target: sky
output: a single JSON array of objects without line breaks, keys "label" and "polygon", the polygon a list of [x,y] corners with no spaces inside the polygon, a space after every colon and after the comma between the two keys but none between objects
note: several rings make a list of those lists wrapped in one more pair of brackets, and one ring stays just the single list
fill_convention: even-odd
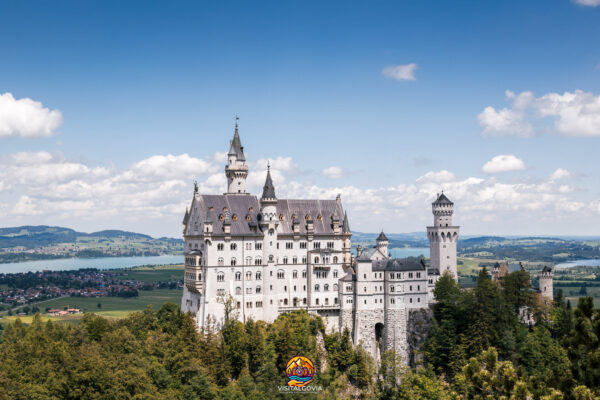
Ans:
[{"label": "sky", "polygon": [[430,204],[442,189],[455,204],[455,221],[466,235],[600,235],[600,173],[597,168],[600,138],[600,0],[500,1],[384,1],[370,2],[336,1],[209,2],[161,1],[5,1],[0,3],[0,26],[4,27],[0,48],[0,226],[61,225],[88,232],[106,229],[121,229],[161,236],[180,237],[184,210],[190,204],[196,179],[203,194],[220,194],[226,190],[224,167],[236,116],[250,171],[248,182],[251,193],[259,194],[270,161],[278,198],[334,198],[339,192],[354,231],[399,233],[422,231],[433,221]]}]

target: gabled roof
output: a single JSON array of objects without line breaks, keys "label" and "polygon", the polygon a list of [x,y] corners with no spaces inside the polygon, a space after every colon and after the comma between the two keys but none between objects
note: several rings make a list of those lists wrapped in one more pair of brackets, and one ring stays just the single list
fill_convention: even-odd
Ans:
[{"label": "gabled roof", "polygon": [[239,136],[237,122],[236,123],[234,137],[230,144],[230,147],[228,155],[235,155],[239,161],[245,161],[245,157],[243,151],[243,147]]},{"label": "gabled roof", "polygon": [[388,239],[385,235],[383,231],[381,231],[381,232],[377,238],[376,240],[379,241],[388,241]]},{"label": "gabled roof", "polygon": [[188,208],[186,208],[186,210],[183,221],[183,225],[187,225],[187,224],[189,220],[190,214],[188,210]]},{"label": "gabled roof", "polygon": [[443,192],[437,196],[439,197],[432,203],[435,204],[453,204],[453,202],[449,200]]},{"label": "gabled roof", "polygon": [[268,199],[272,199],[276,198],[274,186],[271,176],[269,168],[266,177],[265,184],[263,187],[263,192],[261,198],[265,199],[270,198]]},{"label": "gabled roof", "polygon": [[358,261],[371,261],[371,259],[369,255],[366,251],[362,251],[361,255],[357,258],[355,259]]},{"label": "gabled roof", "polygon": [[403,259],[379,260],[372,261],[372,267],[373,271],[421,271],[427,269],[423,260],[424,259],[407,258]]}]

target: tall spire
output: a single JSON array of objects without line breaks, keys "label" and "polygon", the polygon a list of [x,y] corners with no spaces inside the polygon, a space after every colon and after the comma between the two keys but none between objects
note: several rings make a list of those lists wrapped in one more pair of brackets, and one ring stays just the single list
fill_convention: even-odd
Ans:
[{"label": "tall spire", "polygon": [[344,212],[344,217],[342,231],[344,233],[350,233],[349,223],[348,221],[347,212]]},{"label": "tall spire", "polygon": [[248,167],[245,163],[244,147],[242,146],[239,134],[238,125],[238,118],[236,114],[235,130],[233,139],[230,142],[230,148],[228,154],[228,162],[225,168],[226,177],[228,181],[227,194],[246,194],[246,180],[248,172]]},{"label": "tall spire", "polygon": [[268,169],[264,187],[263,188],[263,192],[261,198],[264,199],[276,199],[275,191],[273,182],[271,177],[270,170],[270,166],[268,163]]},{"label": "tall spire", "polygon": [[245,156],[243,151],[243,147],[240,140],[238,128],[238,122],[239,118],[236,114],[235,130],[233,139],[230,144],[230,147],[228,155],[232,155],[236,156],[238,161],[245,161]]}]

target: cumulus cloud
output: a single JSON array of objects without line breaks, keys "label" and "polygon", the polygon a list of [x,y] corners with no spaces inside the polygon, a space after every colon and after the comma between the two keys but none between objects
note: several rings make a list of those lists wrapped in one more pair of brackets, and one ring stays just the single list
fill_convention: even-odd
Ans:
[{"label": "cumulus cloud", "polygon": [[494,157],[489,161],[484,164],[482,168],[482,172],[489,174],[499,173],[501,172],[518,171],[526,169],[524,162],[520,159],[513,155],[499,155]]},{"label": "cumulus cloud", "polygon": [[37,138],[50,136],[54,134],[56,129],[62,124],[62,113],[58,110],[53,110],[43,107],[42,103],[29,98],[15,99],[13,95],[9,92],[0,95],[0,138],[9,137]]},{"label": "cumulus cloud", "polygon": [[572,173],[565,169],[561,168],[557,168],[552,174],[550,178],[550,179],[554,181],[557,180],[572,178],[574,176]]},{"label": "cumulus cloud", "polygon": [[[192,197],[194,180],[198,180],[200,193],[219,194],[226,190],[226,181],[222,163],[215,162],[215,155],[200,159],[186,155],[156,155],[137,162],[124,169],[108,168],[70,160],[59,153],[33,152],[6,155],[0,158],[0,185],[2,192],[0,211],[4,223],[25,224],[60,224],[76,227],[87,221],[92,229],[117,228],[174,236],[179,235],[181,218]],[[271,172],[279,198],[305,198],[334,199],[337,194],[342,194],[343,203],[349,214],[354,230],[373,231],[382,227],[391,232],[415,231],[430,223],[430,203],[442,189],[459,206],[461,225],[470,226],[470,230],[480,229],[482,233],[495,232],[492,225],[511,218],[518,223],[528,217],[553,221],[560,215],[572,216],[576,213],[600,215],[600,205],[579,199],[581,192],[555,178],[566,178],[565,169],[555,173],[545,181],[534,183],[515,183],[499,181],[495,176],[484,178],[470,176],[460,177],[448,170],[432,170],[409,182],[379,186],[369,185],[362,187],[337,181],[322,186],[294,177],[294,160],[288,157],[273,158]],[[260,195],[267,168],[250,167],[248,179],[248,192]],[[262,164],[264,161],[249,161],[249,165]],[[529,229],[527,224],[521,231]]]},{"label": "cumulus cloud", "polygon": [[574,0],[575,2],[576,3],[583,6],[596,7],[600,5],[600,0]]},{"label": "cumulus cloud", "polygon": [[403,65],[394,65],[383,67],[382,74],[386,77],[397,80],[414,80],[416,79],[414,75],[415,71],[419,67],[414,63]]},{"label": "cumulus cloud", "polygon": [[342,177],[343,171],[341,167],[336,166],[332,166],[322,170],[322,174],[327,177],[331,179],[338,179]]},{"label": "cumulus cloud", "polygon": [[483,135],[502,135],[531,136],[537,132],[551,131],[566,136],[600,136],[600,96],[596,96],[592,93],[579,90],[572,92],[566,92],[562,94],[554,93],[549,93],[537,98],[530,92],[523,92],[517,95],[510,91],[506,91],[506,99],[512,103],[510,107],[497,110],[489,105],[478,115],[478,120],[483,129]]}]

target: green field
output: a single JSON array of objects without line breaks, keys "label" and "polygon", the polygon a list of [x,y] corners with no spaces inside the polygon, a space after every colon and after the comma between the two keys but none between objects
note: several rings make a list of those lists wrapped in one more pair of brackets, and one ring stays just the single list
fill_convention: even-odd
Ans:
[{"label": "green field", "polygon": [[140,267],[132,269],[126,269],[122,270],[118,269],[109,271],[120,273],[115,279],[126,280],[136,280],[148,283],[163,281],[174,281],[183,279],[183,266],[170,266],[154,267]]}]

